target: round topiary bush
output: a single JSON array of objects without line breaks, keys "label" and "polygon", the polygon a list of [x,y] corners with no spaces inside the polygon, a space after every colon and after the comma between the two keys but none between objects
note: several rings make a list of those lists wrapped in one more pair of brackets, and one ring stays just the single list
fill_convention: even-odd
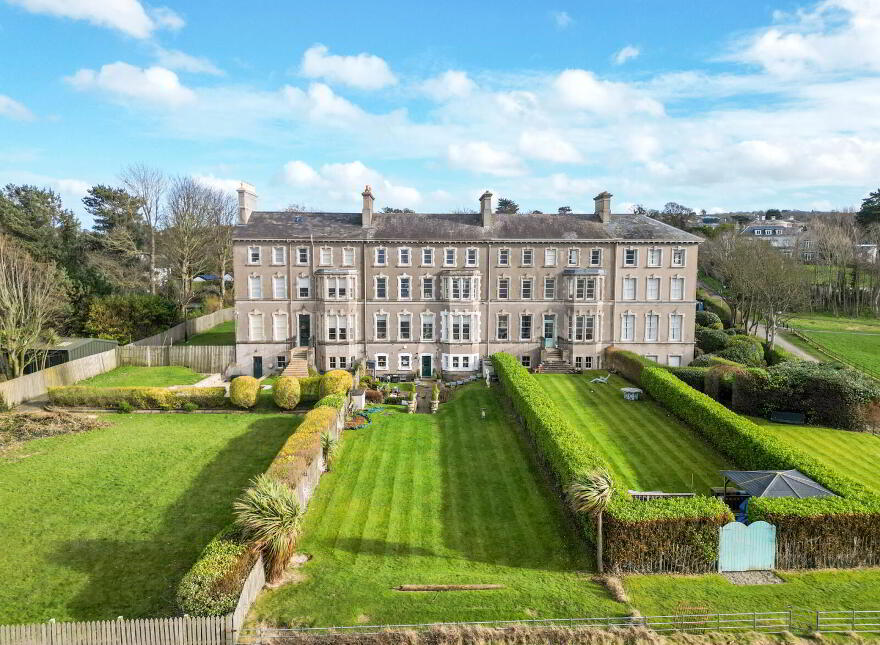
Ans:
[{"label": "round topiary bush", "polygon": [[256,404],[259,390],[259,382],[254,377],[248,376],[241,376],[232,380],[229,390],[231,403],[237,407],[247,409],[251,408]]},{"label": "round topiary bush", "polygon": [[348,372],[344,370],[331,370],[322,376],[319,387],[319,398],[323,398],[329,395],[336,394],[345,394],[352,386],[353,382],[352,375]]},{"label": "round topiary bush", "polygon": [[732,338],[719,329],[702,327],[698,327],[695,333],[695,338],[697,346],[706,353],[712,353],[726,348]]},{"label": "round topiary bush", "polygon": [[301,392],[299,380],[295,377],[281,376],[276,381],[273,386],[273,400],[278,407],[285,410],[293,410],[299,402],[301,397]]},{"label": "round topiary bush", "polygon": [[764,365],[764,353],[763,346],[760,340],[752,336],[744,335],[739,335],[730,337],[728,346],[723,350],[716,352],[717,356],[751,367],[760,367]]},{"label": "round topiary bush", "polygon": [[695,321],[698,326],[709,328],[709,329],[720,330],[724,328],[722,320],[716,313],[709,311],[697,311],[695,317]]}]

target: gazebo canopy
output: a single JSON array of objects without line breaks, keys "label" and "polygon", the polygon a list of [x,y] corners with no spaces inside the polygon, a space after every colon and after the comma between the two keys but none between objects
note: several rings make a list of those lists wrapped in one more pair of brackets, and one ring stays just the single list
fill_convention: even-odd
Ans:
[{"label": "gazebo canopy", "polygon": [[794,497],[801,498],[835,496],[833,493],[797,470],[778,471],[774,470],[763,470],[759,471],[720,471],[724,476],[738,487],[755,497]]}]

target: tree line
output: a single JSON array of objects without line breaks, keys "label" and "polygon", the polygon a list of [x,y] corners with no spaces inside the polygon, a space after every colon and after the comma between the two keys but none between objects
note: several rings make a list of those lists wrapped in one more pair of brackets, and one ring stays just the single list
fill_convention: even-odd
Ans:
[{"label": "tree line", "polygon": [[[37,348],[56,342],[60,336],[97,336],[125,343],[156,333],[184,319],[195,306],[206,312],[230,305],[233,296],[223,278],[232,266],[232,232],[238,208],[234,194],[202,184],[190,176],[169,176],[159,169],[137,163],[123,170],[116,185],[95,185],[89,189],[82,205],[95,221],[92,230],[86,230],[53,190],[30,185],[7,185],[0,194],[0,373],[9,379],[21,375],[29,362],[36,360]],[[193,287],[193,278],[208,273],[219,275],[219,283],[197,292]]]}]

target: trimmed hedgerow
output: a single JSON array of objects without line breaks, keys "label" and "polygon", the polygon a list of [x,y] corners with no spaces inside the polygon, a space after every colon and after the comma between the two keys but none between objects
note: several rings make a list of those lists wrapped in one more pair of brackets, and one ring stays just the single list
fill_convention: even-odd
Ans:
[{"label": "trimmed hedgerow", "polygon": [[240,376],[233,379],[230,385],[229,390],[230,402],[237,407],[248,409],[256,405],[260,387],[259,381],[255,378],[251,376]]},{"label": "trimmed hedgerow", "polygon": [[[717,557],[718,528],[733,516],[724,504],[715,498],[702,497],[641,501],[635,501],[625,489],[618,488],[606,514],[605,536],[606,540],[605,559],[608,570],[652,572],[657,571],[702,572],[712,570]],[[596,469],[608,469],[606,461],[561,412],[555,402],[548,398],[536,379],[512,355],[497,352],[492,358],[499,379],[543,460],[561,488],[565,489],[573,480]],[[594,531],[591,521],[583,515],[580,519],[589,539],[593,539]],[[625,356],[619,359],[631,364],[633,358]]]},{"label": "trimmed hedgerow", "polygon": [[612,368],[620,373],[626,378],[634,383],[639,384],[641,371],[647,367],[656,367],[657,363],[631,351],[618,349],[612,346],[606,350],[606,357]]},{"label": "trimmed hedgerow", "polygon": [[234,526],[229,526],[208,543],[194,565],[183,577],[178,586],[176,597],[177,604],[184,613],[197,616],[222,615],[232,612],[236,607],[243,583],[257,557],[251,548],[242,542]]},{"label": "trimmed hedgerow", "polygon": [[667,370],[678,378],[699,391],[704,391],[705,381],[706,374],[709,368],[703,367],[667,367]]},{"label": "trimmed hedgerow", "polygon": [[724,325],[720,317],[715,313],[711,311],[707,311],[697,311],[695,315],[695,324],[702,327],[717,330],[723,330]]},{"label": "trimmed hedgerow", "polygon": [[75,385],[49,388],[48,397],[51,405],[62,407],[86,407],[106,409],[185,409],[190,403],[202,408],[222,408],[226,406],[225,391],[224,387],[209,387],[205,388],[187,387],[172,389],[156,387],[126,387],[104,388]]},{"label": "trimmed hedgerow", "polygon": [[322,397],[314,406],[314,408],[325,407],[331,408],[338,411],[341,411],[346,402],[346,394],[333,394]]},{"label": "trimmed hedgerow", "polygon": [[709,367],[717,365],[726,365],[742,367],[742,365],[734,361],[732,361],[714,354],[703,354],[694,359],[689,365],[689,367]]},{"label": "trimmed hedgerow", "polygon": [[720,329],[716,329],[704,327],[697,327],[695,333],[695,340],[698,347],[706,353],[712,353],[724,349],[729,345],[731,338]]},{"label": "trimmed hedgerow", "polygon": [[751,367],[760,367],[764,365],[764,351],[762,343],[758,338],[748,335],[738,335],[730,337],[728,346],[720,351],[714,352],[716,356],[723,358]]},{"label": "trimmed hedgerow", "polygon": [[344,370],[331,370],[321,377],[319,388],[319,399],[334,394],[345,394],[352,388],[353,382],[352,374]]},{"label": "trimmed hedgerow", "polygon": [[267,473],[288,484],[291,488],[295,488],[301,478],[307,471],[312,462],[321,454],[321,448],[320,437],[323,432],[328,432],[336,425],[338,412],[330,407],[316,407],[307,413],[298,427],[285,443],[268,468]]},{"label": "trimmed hedgerow", "polygon": [[726,405],[731,404],[734,381],[737,375],[743,372],[745,368],[740,366],[720,365],[716,365],[707,369],[704,384],[703,392],[712,398]]},{"label": "trimmed hedgerow", "polygon": [[272,388],[273,399],[276,405],[280,408],[286,410],[294,410],[300,401],[301,393],[299,381],[296,377],[282,376],[275,381]]},{"label": "trimmed hedgerow", "polygon": [[298,379],[300,387],[301,397],[301,402],[311,402],[316,401],[320,398],[319,393],[319,389],[322,376],[310,376],[310,377]]}]

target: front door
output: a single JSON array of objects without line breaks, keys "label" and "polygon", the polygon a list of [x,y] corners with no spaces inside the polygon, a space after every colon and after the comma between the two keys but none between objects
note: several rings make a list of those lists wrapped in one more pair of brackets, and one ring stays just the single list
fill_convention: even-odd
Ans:
[{"label": "front door", "polygon": [[421,374],[422,378],[431,378],[433,374],[432,361],[432,355],[426,354],[421,356]]},{"label": "front door", "polygon": [[253,356],[253,376],[258,379],[262,377],[263,375],[262,356]]},{"label": "front door", "polygon": [[299,314],[298,327],[299,327],[298,340],[298,346],[303,347],[308,346],[310,341],[310,316],[307,314]]},{"label": "front door", "polygon": [[556,335],[555,330],[555,315],[549,314],[544,314],[544,332],[543,337],[546,339],[554,339]]}]

